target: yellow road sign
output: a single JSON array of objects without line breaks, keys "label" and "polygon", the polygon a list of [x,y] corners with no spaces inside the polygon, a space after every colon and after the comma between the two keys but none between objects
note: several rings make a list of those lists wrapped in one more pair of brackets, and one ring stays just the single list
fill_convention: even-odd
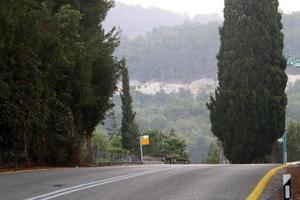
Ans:
[{"label": "yellow road sign", "polygon": [[145,136],[141,136],[140,139],[140,144],[143,145],[149,145],[150,143],[149,136],[147,135],[143,135]]}]

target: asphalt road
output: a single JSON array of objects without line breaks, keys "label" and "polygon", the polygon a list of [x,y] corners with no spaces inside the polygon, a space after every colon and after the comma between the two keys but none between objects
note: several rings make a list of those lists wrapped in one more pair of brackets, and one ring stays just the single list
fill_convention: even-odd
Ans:
[{"label": "asphalt road", "polygon": [[0,174],[0,200],[6,200],[22,199],[39,200],[54,199],[81,200],[242,200],[246,198],[258,182],[268,171],[277,165],[153,165],[151,166],[133,166],[90,168],[80,168],[52,169],[43,171],[20,173]]}]

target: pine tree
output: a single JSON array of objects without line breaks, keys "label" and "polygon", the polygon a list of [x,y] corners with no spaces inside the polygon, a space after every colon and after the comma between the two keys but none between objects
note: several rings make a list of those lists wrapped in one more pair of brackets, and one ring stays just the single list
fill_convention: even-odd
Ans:
[{"label": "pine tree", "polygon": [[109,137],[110,141],[113,137],[118,136],[119,136],[120,129],[119,128],[119,124],[116,118],[115,110],[113,110],[108,114],[109,122],[109,127],[105,128],[107,129],[107,133]]},{"label": "pine tree", "polygon": [[122,74],[122,89],[121,93],[122,109],[122,114],[121,133],[123,149],[124,148],[128,150],[135,150],[136,146],[137,146],[138,134],[138,128],[135,122],[135,117],[136,113],[134,111],[133,113],[132,102],[132,98],[130,94],[130,88],[129,81],[128,70],[126,67],[126,62],[124,58],[121,62]]},{"label": "pine tree", "polygon": [[283,55],[283,36],[282,31],[281,16],[278,11],[278,1],[262,0],[225,0],[224,16],[225,20],[222,28],[220,28],[221,41],[221,45],[218,57],[218,73],[219,85],[216,90],[215,97],[211,97],[211,101],[208,105],[210,112],[210,117],[212,124],[212,131],[222,143],[226,157],[233,163],[247,163],[263,161],[264,157],[271,153],[273,143],[278,139],[285,129],[285,112],[287,101],[285,91],[287,80],[287,76],[285,73],[286,61]]}]

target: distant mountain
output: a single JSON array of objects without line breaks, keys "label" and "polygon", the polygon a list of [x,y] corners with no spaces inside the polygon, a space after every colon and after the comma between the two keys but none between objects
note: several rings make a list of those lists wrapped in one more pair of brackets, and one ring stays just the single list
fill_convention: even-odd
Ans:
[{"label": "distant mountain", "polygon": [[221,20],[220,16],[216,14],[202,15],[197,15],[191,19],[188,15],[180,14],[158,8],[145,8],[141,6],[135,6],[117,2],[115,7],[111,9],[107,16],[104,26],[105,30],[109,30],[114,26],[122,28],[122,35],[131,38],[135,37],[139,35],[143,35],[154,28],[157,28],[161,26],[170,26],[179,25],[189,20],[193,22],[208,23],[212,21]]},{"label": "distant mountain", "polygon": [[138,37],[133,39],[123,38],[121,44],[116,53],[116,57],[126,57],[131,78],[134,80],[138,80],[143,82],[150,81],[157,81],[170,83],[179,82],[190,82],[204,78],[216,78],[217,70],[217,64],[216,57],[220,43],[219,39],[218,28],[222,24],[219,22],[213,22],[206,24],[187,22],[181,25],[170,27],[163,27],[157,28],[143,36]]},{"label": "distant mountain", "polygon": [[199,14],[195,15],[192,19],[189,20],[192,22],[198,22],[202,24],[207,24],[214,21],[223,21],[222,17],[220,15],[216,14]]},{"label": "distant mountain", "polygon": [[282,21],[285,35],[285,49],[286,55],[291,56],[296,56],[300,57],[300,12],[294,12],[294,13],[287,15],[283,15]]},{"label": "distant mountain", "polygon": [[[151,81],[157,81],[169,83],[184,82],[192,82],[200,79],[207,78],[216,79],[217,75],[217,61],[216,57],[220,46],[218,30],[223,23],[219,21],[205,24],[187,21],[183,24],[174,26],[168,26],[156,28],[149,32],[145,35],[130,39],[125,37],[121,40],[121,45],[115,54],[119,57],[126,57],[130,74],[132,79],[144,82]],[[300,56],[300,11],[292,14],[283,16],[283,30],[285,37],[285,56]],[[300,74],[300,69],[293,69],[289,66],[287,72],[291,74]]]}]

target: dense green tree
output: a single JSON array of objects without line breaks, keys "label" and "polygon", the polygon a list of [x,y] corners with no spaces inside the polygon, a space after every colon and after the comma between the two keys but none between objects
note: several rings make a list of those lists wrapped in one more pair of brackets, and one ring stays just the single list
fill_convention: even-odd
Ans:
[{"label": "dense green tree", "polygon": [[296,121],[291,120],[288,124],[288,160],[291,161],[298,161],[300,158],[300,123]]},{"label": "dense green tree", "polygon": [[118,136],[120,135],[120,131],[119,124],[116,117],[115,110],[113,110],[108,114],[109,122],[109,126],[106,128],[107,132],[108,135],[110,139],[115,138],[113,137]]},{"label": "dense green tree", "polygon": [[217,143],[216,142],[212,142],[208,150],[207,155],[203,158],[202,162],[208,164],[219,164],[220,158],[220,149]]},{"label": "dense green tree", "polygon": [[188,160],[189,159],[189,155],[187,153],[187,145],[185,140],[175,135],[170,135],[172,136],[168,136],[163,142],[163,153],[168,157],[170,157],[176,159]]},{"label": "dense green tree", "polygon": [[[64,105],[68,105],[67,101],[68,75],[74,66],[72,60],[76,57],[80,50],[80,37],[78,36],[79,22],[82,16],[79,12],[74,10],[69,6],[63,6],[56,13],[52,13],[50,4],[44,3],[40,4],[36,1],[23,0],[17,2],[3,1],[0,8],[1,10],[1,29],[0,33],[1,37],[1,73],[4,81],[2,85],[3,89],[7,89],[5,98],[2,98],[1,109],[1,115],[4,119],[2,122],[1,135],[3,139],[4,147],[9,147],[4,151],[4,156],[9,155],[11,161],[17,162],[38,159],[45,159],[47,150],[49,146],[42,142],[46,140],[46,133],[50,138],[50,133],[46,129],[53,130],[49,126],[48,116],[50,116],[52,105],[60,103],[64,100]],[[36,154],[37,150],[41,150],[39,155]],[[40,149],[34,149],[39,145]]]},{"label": "dense green tree", "polygon": [[[80,135],[86,138],[86,156],[88,160],[91,160],[91,138],[96,126],[103,120],[104,120],[106,111],[112,107],[113,105],[110,99],[117,88],[116,87],[116,82],[118,78],[119,65],[112,54],[119,43],[117,36],[118,32],[113,29],[107,34],[103,30],[101,25],[105,18],[108,10],[113,6],[113,1],[91,0],[93,1],[67,1],[70,3],[84,14],[84,16],[80,23],[81,27],[81,31],[80,33],[84,41],[84,45],[85,51],[78,57],[73,75],[72,100],[72,111],[74,114],[74,123]],[[62,2],[56,2],[59,6]]]},{"label": "dense green tree", "polygon": [[285,90],[287,81],[287,77],[285,73],[286,61],[283,55],[283,36],[282,31],[281,16],[278,11],[278,1],[260,0],[242,0],[238,1],[234,0],[227,0],[225,3],[224,15],[225,19],[223,27],[220,29],[221,41],[221,45],[218,57],[218,73],[219,85],[216,90],[215,96],[208,105],[212,126],[212,131],[222,143],[226,157],[233,163],[247,163],[263,161],[264,157],[271,153],[273,144],[281,135],[285,128],[285,112],[287,101]]},{"label": "dense green tree", "polygon": [[105,34],[101,26],[107,12],[113,5],[113,1],[96,0],[92,1],[55,1],[23,0],[15,2],[7,1],[0,1],[0,84],[1,89],[0,98],[0,164],[12,162],[16,164],[20,163],[39,162],[54,164],[70,163],[77,163],[81,161],[82,144],[86,141],[91,146],[91,137],[96,126],[104,119],[106,111],[112,107],[111,97],[117,88],[116,84],[119,73],[119,63],[113,55],[114,50],[119,45],[118,32],[114,29]]},{"label": "dense green tree", "polygon": [[183,160],[189,160],[189,156],[187,152],[187,147],[186,140],[180,137],[175,134],[175,130],[172,129],[171,133],[167,134],[165,134],[158,130],[147,130],[143,132],[143,135],[147,135],[149,136],[150,144],[143,147],[144,154],[147,155],[163,155],[168,157],[169,158]]},{"label": "dense green tree", "polygon": [[72,89],[72,104],[71,108],[74,115],[73,123],[79,135],[83,136],[85,138],[86,148],[86,156],[87,160],[91,160],[91,141],[92,135],[97,125],[104,120],[106,111],[110,109],[113,105],[111,98],[117,88],[116,84],[119,72],[119,64],[113,54],[115,48],[119,45],[118,32],[114,28],[107,33],[106,34],[102,27],[102,23],[105,19],[108,10],[114,5],[113,1],[92,0],[88,1],[81,0],[79,1],[72,0],[68,1],[53,1],[57,7],[58,7],[67,2],[79,10],[83,15],[80,25],[81,29],[80,34],[83,40],[83,44],[85,51],[81,52],[76,61],[76,66],[73,72]]},{"label": "dense green tree", "polygon": [[122,111],[121,133],[123,149],[124,148],[128,150],[134,150],[137,146],[138,137],[139,133],[138,132],[138,128],[135,121],[135,117],[136,113],[133,111],[132,104],[132,98],[130,92],[128,69],[126,67],[126,62],[124,58],[121,62],[122,72],[122,89],[121,93]]},{"label": "dense green tree", "polygon": [[93,146],[97,146],[97,150],[98,149],[104,152],[109,145],[109,141],[106,135],[103,133],[99,131],[95,131],[93,135],[94,135],[92,139],[92,142]]}]

